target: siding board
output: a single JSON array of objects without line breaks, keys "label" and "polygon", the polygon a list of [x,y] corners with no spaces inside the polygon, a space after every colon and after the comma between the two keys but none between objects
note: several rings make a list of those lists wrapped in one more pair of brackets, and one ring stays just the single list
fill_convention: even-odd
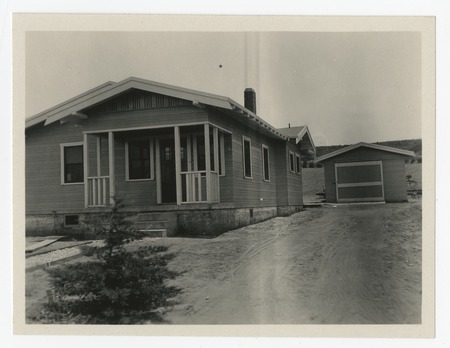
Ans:
[{"label": "siding board", "polygon": [[199,123],[208,121],[206,112],[194,107],[181,107],[179,108],[173,108],[150,110],[146,110],[123,112],[118,112],[110,114],[106,114],[90,115],[83,125],[83,130],[88,132],[123,129],[136,128],[172,126],[177,124],[192,123]]}]

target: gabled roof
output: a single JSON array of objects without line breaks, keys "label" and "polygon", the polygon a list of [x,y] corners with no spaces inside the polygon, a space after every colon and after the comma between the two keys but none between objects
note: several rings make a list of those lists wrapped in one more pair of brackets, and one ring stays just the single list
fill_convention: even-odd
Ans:
[{"label": "gabled roof", "polygon": [[80,113],[85,109],[107,100],[132,89],[136,89],[169,96],[186,100],[192,101],[193,105],[207,105],[225,109],[236,112],[248,118],[269,131],[279,138],[286,139],[288,138],[275,128],[255,114],[238,103],[227,97],[198,91],[143,79],[134,77],[130,77],[119,82],[108,82],[57,105],[36,115],[31,117],[26,120],[26,129],[42,122],[46,125],[59,121],[71,115],[76,115]]},{"label": "gabled roof", "polygon": [[37,114],[26,119],[26,128],[30,127],[37,124],[45,121],[51,115],[58,112],[63,110],[68,107],[69,107],[73,104],[77,103],[81,100],[88,98],[90,95],[94,95],[100,93],[105,90],[109,89],[109,88],[116,83],[112,81],[109,81],[105,83],[87,91],[79,95],[52,107]]},{"label": "gabled roof", "polygon": [[278,131],[279,131],[290,139],[295,139],[295,143],[297,144],[302,141],[302,145],[305,145],[306,149],[312,151],[314,155],[316,153],[316,149],[311,135],[309,131],[309,129],[307,125],[303,126],[300,126],[283,128],[279,128]]},{"label": "gabled roof", "polygon": [[377,144],[372,144],[363,142],[359,142],[359,143],[351,145],[346,147],[330,153],[322,156],[318,158],[315,162],[320,162],[353,150],[362,147],[370,148],[373,149],[393,153],[403,155],[409,157],[415,157],[415,153],[411,151],[390,147],[385,146]]}]

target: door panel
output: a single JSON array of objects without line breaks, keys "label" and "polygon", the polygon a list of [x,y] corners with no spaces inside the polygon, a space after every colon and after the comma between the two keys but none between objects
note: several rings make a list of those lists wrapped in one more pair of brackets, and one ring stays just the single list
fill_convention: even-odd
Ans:
[{"label": "door panel", "polygon": [[382,161],[374,161],[372,162],[344,163],[335,163],[335,170],[336,186],[337,202],[351,202],[374,201],[384,201],[384,189],[382,167]]},{"label": "door panel", "polygon": [[161,195],[162,203],[176,203],[176,182],[175,159],[175,147],[173,139],[160,139],[160,156],[161,178]]}]

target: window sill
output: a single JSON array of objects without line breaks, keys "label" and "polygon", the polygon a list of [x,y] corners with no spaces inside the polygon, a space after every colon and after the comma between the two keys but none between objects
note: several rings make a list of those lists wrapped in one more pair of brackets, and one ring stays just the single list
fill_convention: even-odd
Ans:
[{"label": "window sill", "polygon": [[152,178],[148,178],[146,179],[127,179],[124,181],[129,182],[134,182],[149,181],[153,181],[156,179]]},{"label": "window sill", "polygon": [[59,185],[63,186],[67,186],[78,185],[84,185],[84,180],[83,182],[67,183],[62,183]]}]

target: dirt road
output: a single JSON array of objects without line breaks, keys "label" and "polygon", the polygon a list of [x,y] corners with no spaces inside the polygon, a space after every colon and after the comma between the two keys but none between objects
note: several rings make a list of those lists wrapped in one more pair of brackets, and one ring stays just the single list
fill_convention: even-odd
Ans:
[{"label": "dirt road", "polygon": [[181,246],[176,240],[161,241],[172,245],[172,250],[178,249],[179,255],[171,266],[185,273],[174,282],[186,290],[179,296],[179,304],[163,316],[166,322],[176,324],[384,324],[421,323],[421,208],[419,203],[399,204],[330,206],[308,210],[286,218],[278,218],[253,226],[234,231],[212,240],[188,240]]},{"label": "dirt road", "polygon": [[[140,241],[134,245],[166,245],[175,257],[168,266],[181,274],[170,282],[184,290],[163,310],[161,324],[386,324],[421,323],[421,209],[420,200],[408,203],[396,204],[327,206],[305,210],[289,217],[280,217],[232,231],[212,239],[174,238],[150,239]],[[48,301],[46,293],[50,286],[47,272],[41,269],[27,273],[26,288],[27,317],[30,322],[35,322],[39,317],[42,305]]]}]

